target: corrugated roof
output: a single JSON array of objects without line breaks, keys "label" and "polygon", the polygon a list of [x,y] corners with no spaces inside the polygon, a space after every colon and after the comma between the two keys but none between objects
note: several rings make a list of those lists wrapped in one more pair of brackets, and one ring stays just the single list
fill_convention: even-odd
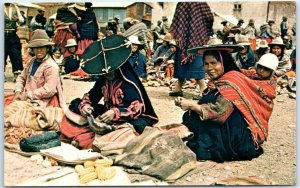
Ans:
[{"label": "corrugated roof", "polygon": [[102,7],[109,8],[107,7],[112,8],[125,8],[132,4],[136,3],[134,2],[92,2],[93,4],[92,8],[93,7]]}]

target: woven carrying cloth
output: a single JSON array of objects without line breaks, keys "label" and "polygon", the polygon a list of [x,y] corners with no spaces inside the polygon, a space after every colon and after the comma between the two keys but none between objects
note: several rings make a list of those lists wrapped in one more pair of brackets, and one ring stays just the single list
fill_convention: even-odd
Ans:
[{"label": "woven carrying cloth", "polygon": [[227,99],[231,101],[243,115],[248,123],[254,140],[256,144],[261,144],[267,139],[268,133],[268,122],[272,112],[274,104],[273,105],[273,100],[276,96],[276,79],[266,80],[252,80],[241,73],[236,71],[230,71],[224,75],[217,81],[216,85],[222,96]]},{"label": "woven carrying cloth", "polygon": [[181,56],[182,62],[181,60],[182,65],[191,61],[192,56],[187,54],[187,49],[201,46],[207,43],[209,39],[209,37],[213,32],[212,28],[214,19],[213,15],[207,3],[203,2],[179,2],[177,5],[171,26],[170,31],[172,35],[179,47],[182,51]]}]

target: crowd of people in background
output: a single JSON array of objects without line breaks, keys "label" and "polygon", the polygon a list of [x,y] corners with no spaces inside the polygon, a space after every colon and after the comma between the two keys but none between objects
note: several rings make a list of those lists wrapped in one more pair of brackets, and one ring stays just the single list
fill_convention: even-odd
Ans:
[{"label": "crowd of people in background", "polygon": [[[92,77],[95,73],[98,77],[93,88],[82,97],[72,100],[68,108],[69,112],[79,118],[73,118],[66,114],[58,120],[62,125],[62,139],[77,147],[86,149],[91,148],[96,132],[84,127],[77,127],[72,124],[81,124],[80,120],[95,116],[102,123],[118,123],[129,122],[133,127],[137,135],[142,133],[145,127],[157,123],[158,119],[142,82],[147,82],[149,76],[169,84],[174,77],[177,81],[168,96],[177,97],[174,104],[186,112],[183,117],[183,124],[196,135],[187,143],[188,147],[196,153],[198,160],[212,160],[220,162],[227,160],[240,160],[251,159],[262,154],[261,144],[266,140],[268,132],[268,121],[272,112],[277,79],[296,78],[296,52],[289,33],[296,36],[296,27],[288,28],[287,17],[283,16],[279,32],[274,28],[275,20],[269,20],[257,30],[254,19],[250,19],[246,27],[242,18],[236,25],[230,24],[225,20],[221,22],[223,30],[214,32],[213,27],[214,17],[207,3],[199,2],[178,2],[172,22],[164,15],[155,26],[147,25],[143,21],[128,17],[123,20],[123,26],[120,25],[120,15],[115,15],[109,19],[104,32],[100,30],[91,2],[81,3],[67,3],[56,11],[56,19],[46,21],[44,9],[39,9],[37,15],[33,17],[29,24],[30,32],[30,40],[25,55],[29,61],[23,62],[20,40],[16,32],[17,28],[27,20],[16,4],[5,3],[5,61],[9,55],[16,83],[15,94],[6,99],[6,105],[19,104],[15,101],[23,101],[27,105],[33,105],[37,102],[43,107],[57,107],[63,109],[61,75],[65,74]],[[197,104],[184,99],[183,85],[188,80],[195,84],[198,92],[194,99],[198,100]],[[230,135],[237,136],[238,143],[231,142]],[[213,150],[212,145],[218,145],[217,149]],[[104,105],[97,104],[103,99]],[[85,62],[89,66],[80,66]],[[31,98],[31,103],[25,100]],[[202,137],[209,138],[203,141]]]}]

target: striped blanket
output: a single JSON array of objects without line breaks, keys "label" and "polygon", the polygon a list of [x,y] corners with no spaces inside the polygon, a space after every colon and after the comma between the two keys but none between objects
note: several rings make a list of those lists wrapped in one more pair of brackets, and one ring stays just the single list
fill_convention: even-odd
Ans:
[{"label": "striped blanket", "polygon": [[230,71],[222,76],[215,84],[223,97],[231,101],[243,115],[248,124],[252,134],[254,140],[256,144],[262,144],[267,139],[268,133],[268,122],[272,112],[273,108],[273,100],[276,96],[276,78],[269,80],[253,80],[249,78],[245,75],[239,72],[235,71]]},{"label": "striped blanket", "polygon": [[4,109],[4,122],[5,138],[5,142],[12,144],[19,144],[20,139],[35,135],[40,131],[55,130],[60,130],[60,126],[62,121],[63,114],[63,110],[58,107],[54,107],[50,106],[46,108],[37,107],[32,103],[28,101],[14,101]]}]

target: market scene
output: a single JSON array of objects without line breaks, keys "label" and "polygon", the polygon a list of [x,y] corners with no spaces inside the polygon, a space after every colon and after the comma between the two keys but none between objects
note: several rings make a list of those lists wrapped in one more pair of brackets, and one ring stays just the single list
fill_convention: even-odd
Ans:
[{"label": "market scene", "polygon": [[3,116],[4,126],[4,186],[172,186],[183,185],[187,186],[264,185],[296,185],[296,1],[252,1],[226,2],[204,1],[200,2],[37,2],[4,3],[4,112]]}]

